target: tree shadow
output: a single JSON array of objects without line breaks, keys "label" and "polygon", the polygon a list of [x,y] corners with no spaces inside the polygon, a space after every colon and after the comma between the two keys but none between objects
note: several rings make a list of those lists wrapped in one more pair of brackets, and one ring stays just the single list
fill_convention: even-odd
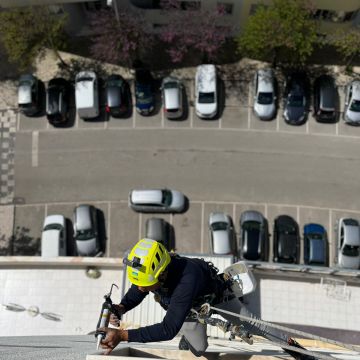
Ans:
[{"label": "tree shadow", "polygon": [[29,235],[30,229],[25,227],[17,226],[15,229],[11,242],[10,249],[10,255],[36,256],[40,254],[40,248],[41,242],[40,237],[36,238]]}]

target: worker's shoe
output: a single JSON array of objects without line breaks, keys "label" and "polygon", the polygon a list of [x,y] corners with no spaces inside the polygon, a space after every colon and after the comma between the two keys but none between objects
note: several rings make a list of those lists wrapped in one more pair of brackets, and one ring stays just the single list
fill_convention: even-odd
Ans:
[{"label": "worker's shoe", "polygon": [[179,346],[179,350],[189,350],[190,348],[188,343],[184,336],[182,336],[179,343],[178,348]]},{"label": "worker's shoe", "polygon": [[[298,353],[295,351],[287,349],[283,349],[294,358],[297,360],[318,360],[318,359],[310,355],[299,353]],[[302,346],[296,341],[293,338],[289,337],[287,343],[288,341],[288,345],[299,348],[299,349],[308,350]]]}]

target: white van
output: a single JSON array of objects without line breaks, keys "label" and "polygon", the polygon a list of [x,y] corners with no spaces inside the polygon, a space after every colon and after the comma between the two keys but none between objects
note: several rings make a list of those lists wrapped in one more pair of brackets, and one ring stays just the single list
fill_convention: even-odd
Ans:
[{"label": "white van", "polygon": [[84,71],[77,74],[75,78],[75,92],[76,108],[78,112],[80,118],[85,119],[95,118],[95,117],[99,116],[99,104],[98,81],[95,72],[89,71]]},{"label": "white van", "polygon": [[41,239],[41,257],[49,257],[66,256],[66,223],[65,219],[63,215],[50,215],[45,218],[43,228]]}]

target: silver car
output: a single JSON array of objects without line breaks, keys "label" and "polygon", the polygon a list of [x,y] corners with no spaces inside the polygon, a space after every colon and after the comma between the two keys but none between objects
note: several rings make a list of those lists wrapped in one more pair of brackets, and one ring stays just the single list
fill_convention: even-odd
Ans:
[{"label": "silver car", "polygon": [[183,90],[183,86],[181,82],[177,78],[173,77],[167,77],[163,79],[161,88],[162,92],[162,96],[163,106],[164,113],[167,119],[180,119],[183,115],[183,98],[182,94]]},{"label": "silver car", "polygon": [[142,189],[138,190],[131,190],[129,194],[129,207],[138,212],[159,213],[177,213],[181,212],[185,210],[185,199],[184,195],[180,192],[175,190],[165,189]]},{"label": "silver car", "polygon": [[344,117],[345,122],[351,124],[356,125],[360,125],[360,80],[354,80],[347,86],[346,91]]},{"label": "silver car", "polygon": [[210,247],[213,254],[225,255],[226,254],[234,254],[235,250],[235,244],[234,231],[231,218],[226,214],[222,212],[212,212],[209,217],[209,229]]},{"label": "silver car", "polygon": [[272,69],[260,69],[255,73],[254,86],[255,91],[254,100],[254,111],[257,116],[262,120],[270,120],[274,118],[276,114],[276,106],[275,85],[275,81],[274,74]]},{"label": "silver car", "polygon": [[76,244],[77,251],[78,255],[83,256],[93,256],[97,255],[100,251],[100,244],[98,234],[98,226],[97,219],[96,210],[93,206],[84,204],[77,206],[74,210],[73,219],[74,233],[74,237]]},{"label": "silver car", "polygon": [[338,221],[336,230],[338,239],[338,263],[340,267],[355,269],[358,269],[360,265],[360,228],[358,220],[353,219],[349,218],[342,218]]}]

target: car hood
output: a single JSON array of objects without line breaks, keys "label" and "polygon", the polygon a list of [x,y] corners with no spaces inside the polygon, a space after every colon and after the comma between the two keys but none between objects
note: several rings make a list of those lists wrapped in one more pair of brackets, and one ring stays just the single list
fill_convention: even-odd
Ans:
[{"label": "car hood", "polygon": [[77,250],[79,255],[84,256],[91,256],[96,255],[97,247],[96,238],[91,238],[93,239],[85,240],[76,240],[76,244]]},{"label": "car hood", "polygon": [[217,104],[215,103],[205,104],[207,103],[198,103],[197,102],[196,107],[197,112],[205,116],[213,116],[217,109]]},{"label": "car hood", "polygon": [[340,253],[339,254],[339,265],[342,267],[352,269],[358,269],[360,265],[360,257],[353,257],[344,255]]},{"label": "car hood", "polygon": [[223,230],[218,230],[213,233],[213,249],[214,253],[219,254],[228,254],[232,252],[231,245],[229,239],[229,235],[227,231]]},{"label": "car hood", "polygon": [[256,102],[254,105],[254,110],[256,114],[260,117],[267,118],[269,118],[273,116],[275,111],[275,104],[270,104],[266,105],[260,104]]},{"label": "car hood", "polygon": [[356,122],[360,122],[360,112],[355,112],[348,109],[346,112],[346,117],[349,121]]},{"label": "car hood", "polygon": [[175,190],[171,190],[172,198],[172,200],[171,207],[177,209],[183,209],[185,204],[185,199],[184,195],[180,192]]},{"label": "car hood", "polygon": [[285,111],[285,116],[288,121],[292,121],[296,122],[298,121],[302,121],[304,116],[305,116],[305,107],[301,106],[300,107],[286,106]]}]

